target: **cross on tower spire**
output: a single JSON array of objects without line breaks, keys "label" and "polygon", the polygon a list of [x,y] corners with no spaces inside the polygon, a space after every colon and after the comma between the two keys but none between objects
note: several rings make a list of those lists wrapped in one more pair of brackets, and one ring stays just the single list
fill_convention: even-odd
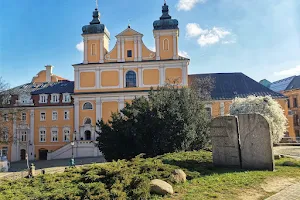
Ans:
[{"label": "cross on tower spire", "polygon": [[96,1],[96,9],[98,9],[98,0],[94,0]]}]

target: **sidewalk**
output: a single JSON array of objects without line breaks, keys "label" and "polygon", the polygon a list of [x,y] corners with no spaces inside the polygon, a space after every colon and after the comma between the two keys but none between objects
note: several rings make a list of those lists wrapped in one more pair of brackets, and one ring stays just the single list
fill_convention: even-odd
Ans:
[{"label": "sidewalk", "polygon": [[298,183],[288,187],[280,192],[266,199],[267,200],[300,200],[300,183]]}]

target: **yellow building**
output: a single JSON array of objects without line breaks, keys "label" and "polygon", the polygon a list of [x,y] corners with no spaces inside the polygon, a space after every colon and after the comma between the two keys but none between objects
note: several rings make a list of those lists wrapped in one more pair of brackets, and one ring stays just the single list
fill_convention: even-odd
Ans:
[{"label": "yellow building", "polygon": [[[75,77],[74,100],[74,112],[75,116],[74,127],[78,138],[85,138],[91,134],[94,139],[95,135],[95,127],[96,121],[101,119],[108,120],[113,112],[120,110],[124,107],[125,102],[130,101],[137,96],[146,95],[150,88],[164,85],[167,80],[180,80],[180,84],[187,86],[187,70],[189,63],[189,59],[178,56],[178,40],[179,34],[178,21],[170,17],[168,7],[165,3],[163,6],[163,13],[159,20],[153,23],[154,28],[153,32],[155,40],[156,53],[152,51],[143,44],[143,35],[129,26],[116,36],[117,41],[113,49],[109,51],[110,34],[105,25],[100,23],[99,14],[97,8],[93,13],[93,19],[90,24],[82,28],[83,32],[82,35],[84,43],[84,56],[83,63],[73,65]],[[87,122],[90,122],[88,127]]]},{"label": "yellow building", "polygon": [[210,112],[211,116],[215,117],[227,115],[230,113],[230,107],[234,98],[239,97],[244,98],[251,95],[258,96],[270,96],[278,102],[281,106],[288,121],[288,129],[286,135],[294,139],[296,137],[294,129],[293,118],[289,113],[288,102],[288,97],[272,90],[259,83],[242,73],[215,73],[211,74],[199,74],[189,75],[189,84],[191,85],[195,79],[199,78],[203,78],[210,77],[214,82],[214,87],[211,93],[212,102],[206,105],[208,112]]},{"label": "yellow building", "polygon": [[[288,107],[287,109],[289,114],[288,118],[290,126],[290,130],[292,128],[294,133],[288,135],[288,137],[290,137],[294,139],[296,136],[297,141],[300,141],[300,122],[299,118],[300,112],[300,76],[292,76],[287,78],[276,81],[272,83],[269,83],[268,86],[271,90],[282,93],[284,95],[288,98]],[[288,138],[285,139],[288,140]]]},{"label": "yellow building", "polygon": [[[84,44],[83,62],[79,64],[74,64],[74,81],[69,81],[52,73],[52,66],[48,65],[32,79],[32,82],[10,89],[6,107],[0,108],[0,113],[3,114],[3,123],[9,136],[13,140],[8,144],[0,146],[0,156],[6,155],[10,161],[24,160],[27,154],[30,160],[58,159],[76,157],[89,157],[102,155],[95,145],[96,136],[96,121],[102,119],[106,121],[110,119],[111,113],[123,109],[125,102],[129,102],[136,97],[147,95],[151,87],[163,86],[167,82],[175,80],[183,86],[188,86],[188,81],[192,80],[194,76],[208,76],[206,75],[194,75],[188,76],[189,59],[182,57],[178,55],[178,40],[179,34],[178,21],[170,16],[168,7],[165,3],[162,8],[162,16],[153,23],[153,34],[155,42],[155,51],[152,51],[143,44],[143,35],[129,26],[116,36],[117,41],[113,48],[109,50],[110,34],[105,25],[100,23],[100,15],[97,9],[93,12],[93,18],[89,25],[83,26],[82,33]],[[213,116],[228,114],[232,99],[236,96],[259,95],[271,95],[279,101],[287,114],[287,102],[284,96],[268,89],[241,73],[229,73],[225,74],[210,74],[216,77],[216,87],[212,94],[214,101],[206,106]],[[19,120],[7,120],[6,110],[19,108],[18,114]]]},{"label": "yellow building", "polygon": [[117,41],[113,49],[109,50],[110,34],[105,25],[100,23],[100,15],[97,9],[93,12],[93,18],[89,25],[84,26],[82,35],[84,43],[84,58],[82,63],[73,65],[74,69],[74,82],[70,82],[59,76],[52,74],[52,66],[48,65],[45,69],[32,78],[32,82],[12,89],[11,102],[7,107],[17,107],[22,108],[20,121],[8,121],[6,127],[14,141],[8,145],[0,146],[0,153],[7,154],[10,161],[24,160],[27,153],[30,160],[39,159],[58,159],[62,158],[98,156],[101,154],[94,143],[96,139],[96,122],[101,119],[108,120],[112,113],[123,108],[125,103],[130,101],[137,96],[147,95],[150,88],[164,85],[166,81],[176,80],[180,85],[187,86],[189,59],[178,56],[178,40],[179,34],[178,21],[170,17],[168,6],[164,3],[161,17],[153,23],[153,29],[156,51],[152,51],[143,44],[143,35],[129,26],[116,36]]}]

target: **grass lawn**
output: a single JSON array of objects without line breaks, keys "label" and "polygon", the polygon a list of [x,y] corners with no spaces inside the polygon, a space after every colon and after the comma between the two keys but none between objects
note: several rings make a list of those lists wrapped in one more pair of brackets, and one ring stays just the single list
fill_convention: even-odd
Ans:
[{"label": "grass lawn", "polygon": [[[181,152],[168,154],[154,158],[143,159],[138,157],[130,161],[121,160],[121,161],[102,164],[87,165],[83,167],[70,169],[63,173],[59,174],[51,174],[41,175],[31,179],[22,179],[15,181],[6,181],[1,183],[0,188],[0,199],[12,199],[16,200],[21,199],[82,199],[117,199],[121,200],[126,199],[163,199],[176,200],[189,199],[193,200],[198,199],[245,199],[249,200],[259,199],[263,199],[277,192],[284,187],[300,180],[300,161],[296,161],[288,158],[284,158],[276,161],[276,172],[260,171],[245,171],[230,169],[222,169],[214,168],[212,164],[212,156],[211,152],[203,151],[195,151],[193,152]],[[156,178],[162,179],[173,185],[175,194],[171,196],[167,196],[163,197],[149,194],[149,181]],[[182,168],[187,174],[188,181],[183,184],[175,184],[170,176],[172,170]],[[295,166],[283,166],[289,164],[287,161],[293,162]]]}]

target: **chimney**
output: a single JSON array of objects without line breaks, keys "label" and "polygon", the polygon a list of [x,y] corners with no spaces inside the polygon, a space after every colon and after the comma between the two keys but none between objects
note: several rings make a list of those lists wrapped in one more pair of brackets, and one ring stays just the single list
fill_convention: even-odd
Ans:
[{"label": "chimney", "polygon": [[52,65],[47,65],[45,66],[46,68],[46,82],[51,82],[51,79],[53,67]]}]

